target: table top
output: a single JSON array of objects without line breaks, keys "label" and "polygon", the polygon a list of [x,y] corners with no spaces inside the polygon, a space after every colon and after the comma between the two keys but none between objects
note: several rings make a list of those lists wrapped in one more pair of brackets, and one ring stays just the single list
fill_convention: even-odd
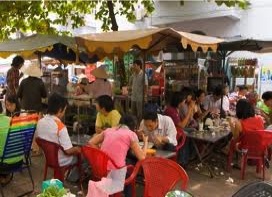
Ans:
[{"label": "table top", "polygon": [[77,134],[70,136],[71,141],[73,145],[79,146],[83,146],[87,144],[87,143],[91,138],[91,136],[90,135],[80,134]]},{"label": "table top", "polygon": [[231,131],[229,130],[219,130],[217,131],[212,132],[210,131],[196,131],[188,133],[186,133],[186,136],[190,138],[198,140],[203,141],[214,143],[226,137],[230,134]]},{"label": "table top", "polygon": [[176,152],[169,151],[163,150],[161,150],[157,149],[156,152],[155,157],[167,158],[165,159],[170,158],[171,158],[176,155]]}]

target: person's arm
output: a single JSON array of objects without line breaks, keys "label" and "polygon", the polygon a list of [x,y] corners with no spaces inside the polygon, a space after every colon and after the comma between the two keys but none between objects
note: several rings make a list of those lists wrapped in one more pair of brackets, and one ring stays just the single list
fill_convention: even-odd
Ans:
[{"label": "person's arm", "polygon": [[188,108],[188,112],[186,114],[184,118],[182,118],[178,124],[178,125],[180,128],[184,128],[188,125],[189,121],[193,115],[194,113],[194,103],[192,104],[190,104]]},{"label": "person's arm", "polygon": [[103,130],[102,126],[102,122],[100,116],[101,116],[100,112],[98,112],[96,117],[95,130],[96,134],[100,134]]},{"label": "person's arm", "polygon": [[80,153],[81,153],[81,148],[79,147],[73,147],[72,143],[68,134],[67,128],[65,126],[63,129],[59,131],[59,135],[58,137],[60,145],[61,146],[63,147],[64,152],[68,155],[76,155]]},{"label": "person's arm", "polygon": [[143,138],[142,136],[144,143],[144,145],[142,149],[140,147],[138,143],[138,140],[135,140],[132,142],[130,147],[133,152],[137,158],[138,160],[142,160],[145,159],[146,155],[146,153],[148,146],[148,136],[143,135]]},{"label": "person's arm", "polygon": [[241,124],[239,120],[237,119],[233,120],[230,120],[229,125],[230,123],[230,128],[233,135],[234,140],[235,139],[239,137],[242,130]]},{"label": "person's arm", "polygon": [[88,145],[92,147],[98,148],[99,144],[101,144],[103,142],[104,138],[104,134],[102,131],[102,133],[95,135],[88,141]]},{"label": "person's arm", "polygon": [[64,150],[64,152],[68,155],[77,155],[81,153],[81,148],[79,147],[72,147],[72,148]]}]

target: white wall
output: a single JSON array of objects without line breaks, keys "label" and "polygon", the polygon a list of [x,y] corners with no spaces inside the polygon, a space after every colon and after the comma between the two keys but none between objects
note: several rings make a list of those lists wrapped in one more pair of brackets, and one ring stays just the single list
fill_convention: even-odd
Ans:
[{"label": "white wall", "polygon": [[208,35],[224,37],[227,37],[239,35],[246,37],[253,37],[261,39],[272,39],[272,0],[251,0],[251,4],[252,4],[248,10],[242,11],[235,8],[229,9],[222,6],[218,7],[214,3],[200,2],[185,2],[185,6],[180,6],[178,2],[164,2],[160,1],[156,2],[156,10],[152,18],[152,25],[173,27],[179,30],[188,31],[200,30],[204,32]]}]

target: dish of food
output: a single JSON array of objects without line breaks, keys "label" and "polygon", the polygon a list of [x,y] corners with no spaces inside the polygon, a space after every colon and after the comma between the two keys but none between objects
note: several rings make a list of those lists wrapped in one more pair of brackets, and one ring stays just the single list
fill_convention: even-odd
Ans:
[{"label": "dish of food", "polygon": [[[150,149],[154,146],[154,143],[150,142],[148,142],[148,144],[147,148]],[[143,147],[144,143],[145,142],[139,142],[140,147]]]},{"label": "dish of food", "polygon": [[156,154],[156,150],[154,149],[147,149],[147,151],[146,152],[148,156],[154,156]]}]

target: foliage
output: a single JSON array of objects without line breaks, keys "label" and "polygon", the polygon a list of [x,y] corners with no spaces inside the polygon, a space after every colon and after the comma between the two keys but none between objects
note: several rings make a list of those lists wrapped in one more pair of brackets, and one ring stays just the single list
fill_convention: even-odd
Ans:
[{"label": "foliage", "polygon": [[[37,0],[35,1],[1,1],[0,11],[1,15],[0,22],[1,29],[0,34],[0,40],[8,38],[10,34],[19,31],[23,33],[29,31],[36,33],[51,34],[69,34],[69,32],[64,31],[59,33],[56,28],[57,25],[67,26],[69,25],[73,28],[77,28],[85,25],[84,17],[86,14],[90,14],[97,9],[96,18],[102,20],[102,29],[105,31],[109,30],[109,26],[111,25],[112,21],[109,15],[110,11],[108,6],[108,2],[113,2],[112,11],[113,16],[117,14],[125,16],[130,21],[134,21],[135,17],[134,13],[137,0],[127,1],[116,0],[110,1],[105,0],[97,1],[89,1],[79,0],[75,1],[67,0],[58,1],[50,0]],[[150,0],[140,2],[145,8],[147,13],[151,13],[154,9],[153,2]]]},{"label": "foliage", "polygon": [[[242,9],[246,9],[248,8],[250,4],[249,0],[208,0],[208,2],[215,2],[218,6],[225,5],[228,7],[233,7],[237,6]],[[181,0],[180,3],[181,7],[182,5],[183,7],[185,0]]]},{"label": "foliage", "polygon": [[43,193],[39,194],[38,197],[63,197],[66,193],[67,195],[67,192],[64,188],[60,189],[56,186],[52,186],[54,185],[50,186],[43,191]]}]

